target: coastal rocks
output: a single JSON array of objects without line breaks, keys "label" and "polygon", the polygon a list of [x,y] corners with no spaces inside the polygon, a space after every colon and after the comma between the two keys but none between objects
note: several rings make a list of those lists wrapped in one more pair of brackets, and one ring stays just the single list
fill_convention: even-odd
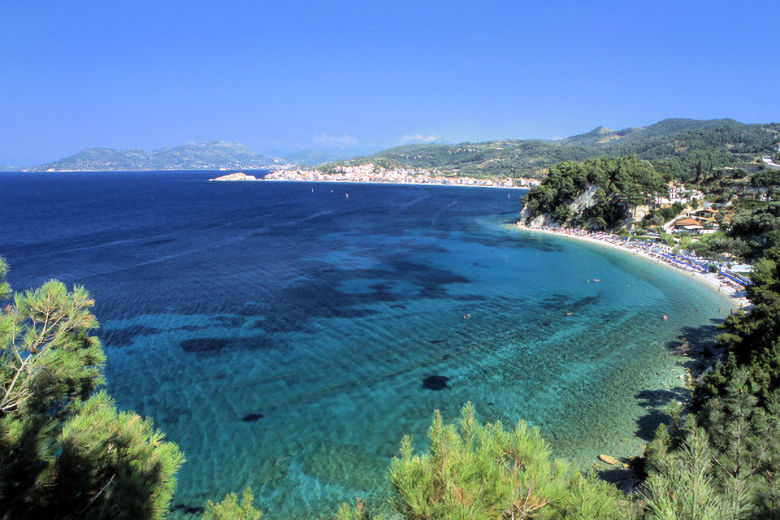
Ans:
[{"label": "coastal rocks", "polygon": [[255,176],[246,174],[242,172],[238,172],[234,173],[228,174],[218,177],[209,179],[209,181],[255,181],[259,180]]},{"label": "coastal rocks", "polygon": [[539,215],[530,220],[529,221],[531,213],[527,204],[523,204],[518,219],[518,223],[532,227],[539,227],[553,225],[557,226],[557,223],[554,222],[548,214]]},{"label": "coastal rocks", "polygon": [[522,208],[517,221],[520,225],[524,225],[533,228],[539,228],[543,227],[552,228],[558,228],[561,226],[548,214],[538,215],[530,219],[531,212],[525,203]]},{"label": "coastal rocks", "polygon": [[639,223],[651,212],[652,208],[650,205],[638,205],[633,208],[631,223]]},{"label": "coastal rocks", "polygon": [[[601,189],[594,184],[589,184],[586,190],[582,191],[572,200],[566,204],[561,204],[567,211],[568,216],[565,222],[556,222],[550,213],[541,213],[537,210],[530,209],[526,201],[523,205],[519,217],[519,222],[529,227],[535,228],[539,227],[558,228],[564,226],[574,226],[589,229],[601,229],[601,224],[592,218],[586,218],[591,208],[603,203],[597,195]],[[650,213],[652,206],[644,204],[633,206],[622,206],[620,211],[625,211],[626,214],[622,224],[630,229],[638,225],[646,215]]]},{"label": "coastal rocks", "polygon": [[[543,227],[548,228],[552,228],[556,229],[561,226],[548,214],[540,215],[532,219],[528,224],[529,227],[535,228],[539,228]],[[521,211],[521,217],[520,221],[523,222],[523,216]]]},{"label": "coastal rocks", "polygon": [[[519,215],[519,222],[524,223],[530,227],[543,227],[556,228],[560,227],[560,223],[554,220],[550,214],[535,215],[531,220],[531,212],[527,204],[524,204]],[[585,210],[593,206],[597,203],[596,198],[596,193],[598,189],[595,185],[590,185],[587,190],[575,198],[568,206],[570,215],[579,215]]]},{"label": "coastal rocks", "polygon": [[569,207],[571,214],[576,215],[581,214],[584,210],[595,206],[597,202],[596,198],[596,194],[598,190],[597,186],[591,184],[586,191],[577,196],[574,201],[570,203]]}]

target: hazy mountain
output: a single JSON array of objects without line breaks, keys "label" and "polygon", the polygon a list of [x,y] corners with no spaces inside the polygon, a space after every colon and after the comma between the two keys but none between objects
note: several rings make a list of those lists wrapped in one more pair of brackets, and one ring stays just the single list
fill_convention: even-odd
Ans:
[{"label": "hazy mountain", "polygon": [[66,158],[29,169],[31,171],[136,171],[159,170],[200,170],[263,169],[271,167],[277,167],[283,163],[281,159],[260,154],[251,150],[240,144],[220,141],[213,143],[187,144],[180,146],[149,151],[139,150],[118,150],[106,148],[95,148],[87,149]]}]

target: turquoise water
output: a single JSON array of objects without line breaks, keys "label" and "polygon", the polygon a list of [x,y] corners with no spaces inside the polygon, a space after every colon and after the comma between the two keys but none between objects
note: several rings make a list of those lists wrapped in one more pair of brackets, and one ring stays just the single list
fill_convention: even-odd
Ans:
[{"label": "turquoise water", "polygon": [[[679,273],[634,256],[585,243],[507,229],[518,208],[517,191],[419,187],[207,183],[203,174],[54,177],[48,184],[12,176],[0,178],[17,196],[4,201],[14,234],[3,236],[2,252],[10,260],[15,288],[37,284],[49,275],[86,285],[96,297],[107,356],[108,387],[120,406],[149,416],[185,451],[188,460],[179,477],[174,517],[197,517],[202,503],[251,484],[267,518],[330,518],[339,503],[360,496],[381,500],[388,489],[384,473],[404,434],[412,434],[421,449],[434,408],[453,420],[466,400],[474,403],[480,419],[512,423],[521,418],[540,428],[558,456],[572,457],[587,468],[600,452],[622,457],[637,453],[660,420],[662,407],[679,396],[683,367],[671,349],[681,337],[707,336],[730,305],[719,294]],[[41,214],[17,216],[27,196],[51,201]],[[84,211],[100,212],[102,218],[84,219]],[[81,207],[75,198],[94,202]]]}]

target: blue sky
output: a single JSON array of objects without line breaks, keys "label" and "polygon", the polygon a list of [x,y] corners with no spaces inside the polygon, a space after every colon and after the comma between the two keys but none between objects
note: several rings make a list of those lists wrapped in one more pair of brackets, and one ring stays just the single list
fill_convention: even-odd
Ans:
[{"label": "blue sky", "polygon": [[780,40],[774,27],[780,18],[780,2],[774,1],[520,1],[283,1],[58,1],[3,2],[0,6],[0,164],[28,165],[48,161],[94,146],[150,149],[190,142],[233,140],[262,152],[342,148],[354,150],[394,146],[414,138],[452,141],[569,136],[603,125],[613,128],[646,125],[667,117],[714,118],[729,117],[745,122],[780,121]]}]

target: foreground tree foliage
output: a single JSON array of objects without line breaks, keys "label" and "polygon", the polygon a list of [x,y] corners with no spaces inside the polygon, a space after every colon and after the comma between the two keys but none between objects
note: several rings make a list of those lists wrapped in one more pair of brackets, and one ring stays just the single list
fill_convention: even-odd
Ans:
[{"label": "foreground tree foliage", "polygon": [[662,426],[647,450],[647,465],[650,475],[646,483],[648,517],[655,519],[742,519],[759,520],[780,518],[780,248],[775,246],[767,250],[751,275],[754,284],[746,289],[754,308],[748,313],[738,313],[728,318],[725,324],[726,333],[719,336],[718,343],[724,350],[724,359],[695,391],[695,412],[683,420],[674,422],[671,429]]},{"label": "foreground tree foliage", "polygon": [[655,520],[721,520],[745,518],[749,502],[747,484],[740,474],[732,475],[723,472],[717,466],[717,460],[708,442],[706,433],[698,429],[694,429],[686,437],[680,446],[673,452],[659,452],[652,460],[652,469],[645,484],[646,514],[645,518]]},{"label": "foreground tree foliage", "polygon": [[254,498],[250,486],[243,491],[240,503],[234,493],[228,494],[223,501],[216,503],[209,500],[206,505],[206,510],[201,520],[258,520],[263,516],[261,512],[253,506]]},{"label": "foreground tree foliage", "polygon": [[365,505],[360,499],[356,499],[355,506],[350,506],[346,504],[342,504],[333,520],[382,520],[381,515],[371,515]]},{"label": "foreground tree foliage", "polygon": [[621,496],[615,487],[590,476],[583,476],[577,469],[562,461],[550,459],[550,450],[537,430],[520,421],[513,430],[506,431],[499,422],[482,425],[476,421],[471,404],[463,408],[459,425],[444,425],[439,411],[435,413],[429,432],[429,452],[419,455],[413,454],[411,439],[405,436],[398,456],[393,460],[390,471],[390,481],[395,495],[394,508],[408,520],[439,519],[487,520],[504,519],[602,519],[623,518],[620,509]]},{"label": "foreground tree foliage", "polygon": [[650,475],[645,484],[649,518],[758,519],[780,518],[780,389],[776,391],[762,404],[754,389],[748,382],[749,372],[743,367],[738,370],[722,395],[709,400],[699,412],[673,425],[671,431],[662,425],[647,449],[646,467]]},{"label": "foreground tree foliage", "polygon": [[[106,394],[96,391],[103,382],[104,355],[98,339],[90,334],[99,325],[90,311],[94,303],[84,288],[76,287],[70,292],[61,282],[51,281],[37,289],[13,295],[0,314],[0,517],[35,519],[83,518],[152,519],[164,517],[175,487],[175,473],[184,459],[177,446],[163,440],[163,435],[147,421],[132,413],[119,412]],[[0,294],[4,299],[10,297],[10,288],[4,279],[8,267],[0,259]]]},{"label": "foreground tree foliage", "polygon": [[719,336],[718,343],[725,351],[725,360],[717,366],[706,382],[699,397],[715,396],[720,394],[739,368],[743,366],[747,368],[749,373],[749,383],[757,387],[762,401],[768,398],[771,393],[780,386],[780,246],[775,246],[767,251],[764,257],[756,262],[754,271],[750,275],[753,284],[746,289],[748,297],[754,306],[748,314],[740,312],[728,318],[725,324],[726,333]]}]

